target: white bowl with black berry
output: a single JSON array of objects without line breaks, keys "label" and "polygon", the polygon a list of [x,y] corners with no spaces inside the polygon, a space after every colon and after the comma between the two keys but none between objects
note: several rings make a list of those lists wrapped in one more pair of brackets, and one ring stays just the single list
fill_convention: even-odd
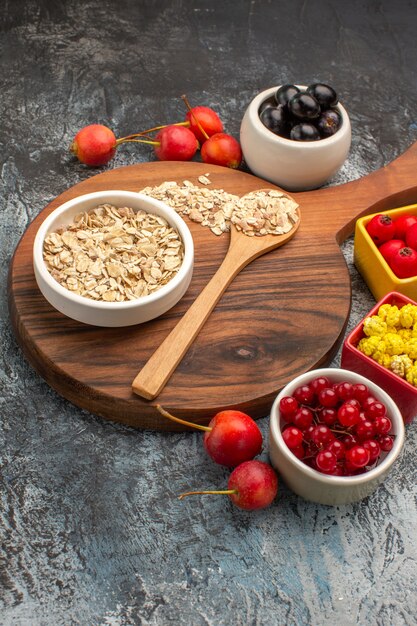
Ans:
[{"label": "white bowl with black berry", "polygon": [[333,87],[323,83],[313,83],[307,86],[290,84],[273,87],[258,94],[250,103],[242,120],[240,132],[240,140],[245,162],[252,173],[277,185],[288,191],[303,191],[321,187],[337,173],[347,158],[351,143],[351,127],[348,114]]},{"label": "white bowl with black berry", "polygon": [[326,505],[340,505],[358,501],[372,494],[391,471],[401,452],[404,442],[404,424],[402,416],[396,404],[384,390],[366,378],[349,370],[334,368],[322,368],[305,373],[295,378],[283,388],[273,403],[270,416],[269,454],[272,463],[289,488],[304,499]]}]

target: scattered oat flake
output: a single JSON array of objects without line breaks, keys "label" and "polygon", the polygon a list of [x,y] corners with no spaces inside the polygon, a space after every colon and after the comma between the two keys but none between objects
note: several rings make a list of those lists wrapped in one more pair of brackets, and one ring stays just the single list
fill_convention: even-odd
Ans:
[{"label": "scattered oat flake", "polygon": [[[176,212],[203,226],[208,227],[217,237],[229,231],[231,221],[238,230],[249,236],[261,236],[269,234],[280,235],[288,232],[299,219],[299,215],[297,211],[298,205],[290,196],[278,190],[259,190],[249,193],[242,197],[229,193],[222,189],[215,189],[194,185],[191,181],[187,180],[180,184],[173,181],[166,181],[158,186],[143,188],[141,192],[165,203],[174,208]],[[212,184],[207,174],[198,177],[198,181],[203,185]]]},{"label": "scattered oat flake", "polygon": [[198,181],[202,184],[207,185],[211,184],[211,182],[207,175],[202,175],[198,177]]}]

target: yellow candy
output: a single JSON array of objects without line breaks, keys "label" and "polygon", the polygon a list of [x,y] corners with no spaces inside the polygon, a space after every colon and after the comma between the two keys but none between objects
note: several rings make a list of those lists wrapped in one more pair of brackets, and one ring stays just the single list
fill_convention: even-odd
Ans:
[{"label": "yellow candy", "polygon": [[367,317],[364,321],[363,328],[364,334],[368,336],[377,336],[382,337],[386,334],[387,330],[387,324],[380,317],[376,316]]},{"label": "yellow candy", "polygon": [[388,355],[401,355],[404,351],[404,342],[402,338],[398,334],[394,333],[387,333],[384,337],[385,346],[385,350]]},{"label": "yellow candy", "polygon": [[417,307],[409,303],[401,307],[400,316],[400,322],[403,328],[411,328],[417,320]]},{"label": "yellow candy", "polygon": [[385,304],[380,306],[378,312],[378,316],[382,318],[388,326],[397,327],[400,323],[400,311],[396,305]]},{"label": "yellow candy", "polygon": [[417,359],[417,338],[412,338],[405,342],[404,347],[404,351],[412,360]]}]

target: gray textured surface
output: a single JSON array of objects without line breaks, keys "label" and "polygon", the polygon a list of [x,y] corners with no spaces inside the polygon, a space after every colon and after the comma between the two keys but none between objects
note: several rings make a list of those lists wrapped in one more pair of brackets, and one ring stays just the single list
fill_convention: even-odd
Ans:
[{"label": "gray textured surface", "polygon": [[[1,624],[9,626],[108,625],[241,625],[306,624],[314,626],[397,626],[416,624],[416,465],[417,423],[407,427],[405,452],[389,479],[373,496],[355,505],[333,508],[306,503],[282,486],[278,500],[266,511],[250,514],[234,509],[227,499],[216,497],[179,502],[175,496],[186,488],[224,486],[229,472],[213,465],[203,454],[200,434],[166,434],[133,431],[81,411],[56,395],[33,371],[25,361],[11,333],[7,311],[7,270],[14,248],[28,223],[57,193],[95,173],[72,161],[66,150],[76,131],[87,123],[102,122],[112,127],[118,136],[184,116],[180,95],[186,92],[193,103],[216,106],[230,132],[237,135],[245,107],[258,90],[289,80],[307,83],[320,78],[336,86],[352,117],[353,141],[350,157],[334,183],[355,179],[391,161],[417,139],[417,83],[416,4],[410,1],[348,2],[193,0],[187,1],[83,0],[2,0],[0,23],[1,163],[0,226],[1,368],[0,586]],[[352,275],[353,301],[349,330],[374,302],[353,266],[351,240],[343,248]],[[123,146],[110,167],[148,160],[152,156],[146,147]],[[267,418],[259,422],[266,436]]]}]

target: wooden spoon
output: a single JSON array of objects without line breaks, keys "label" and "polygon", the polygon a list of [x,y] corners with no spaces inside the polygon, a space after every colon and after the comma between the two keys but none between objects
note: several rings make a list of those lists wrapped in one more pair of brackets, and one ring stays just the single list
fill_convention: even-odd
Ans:
[{"label": "wooden spoon", "polygon": [[294,236],[300,224],[299,218],[288,233],[278,235],[248,236],[231,224],[231,234],[229,247],[226,255],[222,263],[212,278],[177,324],[153,354],[135,378],[132,384],[133,391],[140,396],[148,400],[155,398],[162,390],[191,345],[224,292],[235,277],[245,266],[258,257],[270,251],[283,245]]}]

